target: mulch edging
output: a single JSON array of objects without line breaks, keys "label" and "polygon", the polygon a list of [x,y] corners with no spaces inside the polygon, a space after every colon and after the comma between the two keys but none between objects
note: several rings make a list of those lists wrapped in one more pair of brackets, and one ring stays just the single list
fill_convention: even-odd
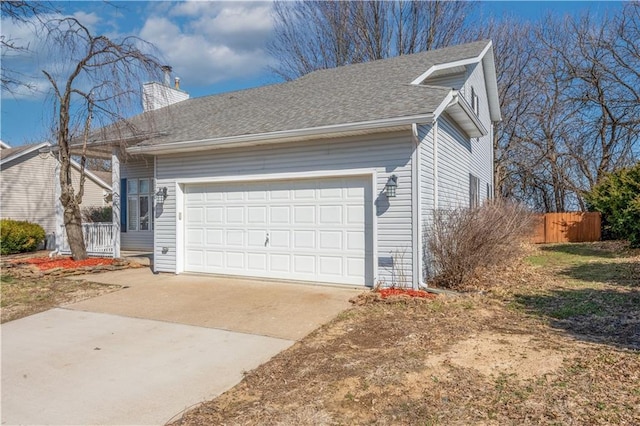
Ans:
[{"label": "mulch edging", "polygon": [[[83,263],[74,261],[67,257],[55,257],[50,259],[44,257],[39,256],[35,257],[24,257],[9,259],[3,259],[2,264],[3,273],[6,273],[17,278],[63,277],[118,270],[133,268],[139,268],[145,266],[136,262],[125,259],[99,258],[90,258],[90,261]],[[59,266],[48,267],[47,263],[52,263]],[[81,266],[74,266],[76,264]]]}]

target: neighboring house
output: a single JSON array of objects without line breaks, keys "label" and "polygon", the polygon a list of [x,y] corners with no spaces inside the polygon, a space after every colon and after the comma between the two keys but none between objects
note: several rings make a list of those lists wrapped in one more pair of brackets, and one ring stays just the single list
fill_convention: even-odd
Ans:
[{"label": "neighboring house", "polygon": [[[113,149],[114,182],[122,182],[114,191],[114,211],[120,205],[121,247],[153,250],[155,272],[193,272],[372,286],[378,282],[418,286],[429,274],[428,256],[424,255],[423,238],[433,210],[477,205],[493,195],[493,123],[501,120],[492,42],[481,41],[437,50],[313,72],[295,81],[182,101],[134,117],[131,122],[145,131],[136,135],[106,127],[93,136],[93,149]],[[120,159],[108,141],[117,139],[127,145],[128,159]],[[166,105],[172,102],[174,90],[166,86]]]},{"label": "neighboring house", "polygon": [[[44,229],[47,235],[47,247],[53,247],[56,223],[55,211],[56,199],[56,185],[58,181],[56,174],[57,160],[50,151],[50,143],[40,143],[20,146],[13,148],[3,146],[0,152],[0,214],[2,218],[8,218],[16,220],[24,220],[40,224]],[[111,182],[107,183],[87,170],[82,207],[106,205],[105,197],[111,190]],[[79,182],[80,168],[78,164],[74,162],[72,176],[76,189]]]}]

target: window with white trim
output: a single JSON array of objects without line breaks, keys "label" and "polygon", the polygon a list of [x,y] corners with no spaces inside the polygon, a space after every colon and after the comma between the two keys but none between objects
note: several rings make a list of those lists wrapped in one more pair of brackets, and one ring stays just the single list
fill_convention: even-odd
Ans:
[{"label": "window with white trim", "polygon": [[127,229],[130,231],[149,231],[153,229],[153,190],[152,179],[144,178],[146,179],[127,179]]}]

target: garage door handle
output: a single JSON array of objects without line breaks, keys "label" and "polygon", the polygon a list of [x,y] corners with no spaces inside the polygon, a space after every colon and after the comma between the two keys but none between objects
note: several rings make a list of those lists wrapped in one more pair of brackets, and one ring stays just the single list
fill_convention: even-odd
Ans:
[{"label": "garage door handle", "polygon": [[267,233],[266,235],[265,244],[264,242],[265,247],[267,247],[269,243],[269,233]]}]

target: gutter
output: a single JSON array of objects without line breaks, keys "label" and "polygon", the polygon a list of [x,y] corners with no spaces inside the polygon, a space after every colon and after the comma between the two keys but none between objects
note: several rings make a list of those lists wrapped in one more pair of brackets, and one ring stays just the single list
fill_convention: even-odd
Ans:
[{"label": "gutter", "polygon": [[374,130],[384,130],[388,131],[399,130],[415,123],[427,123],[433,121],[433,113],[429,113],[410,116],[343,124],[297,129],[263,133],[196,140],[175,142],[157,145],[138,145],[125,149],[130,154],[160,154],[195,151],[209,149],[248,146],[271,143],[283,142],[305,138],[328,136],[334,137],[340,134],[347,134],[351,132],[364,132]]},{"label": "gutter", "polygon": [[471,121],[471,123],[477,130],[480,134],[479,135],[469,134],[467,136],[474,137],[478,137],[487,135],[488,131],[481,122],[470,106],[457,90],[453,95],[452,101],[447,105],[446,110],[452,109],[456,109],[461,112],[465,114],[467,118]]}]

